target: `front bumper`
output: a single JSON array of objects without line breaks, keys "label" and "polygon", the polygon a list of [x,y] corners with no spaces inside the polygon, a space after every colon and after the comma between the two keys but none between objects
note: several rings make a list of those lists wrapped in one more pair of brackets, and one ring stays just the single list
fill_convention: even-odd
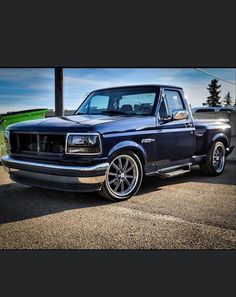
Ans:
[{"label": "front bumper", "polygon": [[9,174],[11,179],[17,182],[29,185],[34,186],[51,189],[61,190],[66,191],[77,191],[90,192],[100,190],[101,186],[105,179],[106,173],[109,163],[102,163],[97,165],[91,166],[71,166],[45,163],[21,160],[12,158],[12,157],[7,155],[7,156],[2,157],[2,164]]}]

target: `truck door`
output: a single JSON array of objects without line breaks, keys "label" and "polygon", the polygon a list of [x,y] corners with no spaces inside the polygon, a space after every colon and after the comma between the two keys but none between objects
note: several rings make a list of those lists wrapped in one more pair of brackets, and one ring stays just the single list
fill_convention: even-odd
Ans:
[{"label": "truck door", "polygon": [[[157,137],[156,141],[157,147],[157,165],[158,169],[190,163],[194,152],[195,138],[195,130],[190,110],[185,99],[182,96],[180,90],[170,89],[163,89],[161,92],[161,101],[160,99],[157,115]],[[173,114],[178,110],[184,110],[187,114],[189,118],[177,120],[173,120]]]}]

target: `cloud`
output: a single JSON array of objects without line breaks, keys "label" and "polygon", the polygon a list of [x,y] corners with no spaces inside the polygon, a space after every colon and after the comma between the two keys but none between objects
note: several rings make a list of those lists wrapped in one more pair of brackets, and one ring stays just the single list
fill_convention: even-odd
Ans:
[{"label": "cloud", "polygon": [[2,80],[14,82],[25,82],[40,78],[49,79],[54,79],[54,71],[53,69],[41,68],[43,69],[37,68],[0,68],[0,81]]},{"label": "cloud", "polygon": [[[146,84],[167,84],[181,86],[187,95],[192,106],[199,106],[205,101],[208,94],[207,86],[211,79],[211,77],[190,68],[143,68],[139,69],[133,68],[81,68],[77,69],[64,69],[64,107],[67,109],[74,109],[78,107],[88,93],[97,89],[115,86]],[[54,108],[54,69],[26,68],[27,69],[18,68],[14,69],[0,68],[0,112],[31,108],[45,107]],[[204,69],[209,72],[235,82],[236,69]],[[235,98],[235,86],[221,82],[222,98],[229,90],[233,98]]]},{"label": "cloud", "polygon": [[[74,69],[73,74],[67,71],[67,77],[65,77],[65,103],[68,108],[73,108],[77,107],[88,93],[96,89],[114,86],[145,84],[169,84],[183,87],[184,90],[187,95],[192,106],[201,106],[208,96],[207,86],[211,79],[211,77],[200,73],[193,69],[152,69],[103,69],[101,77],[98,71],[96,71],[96,76],[92,70],[93,75],[87,75],[87,72],[83,73],[81,69],[78,70]],[[228,80],[229,78],[233,81],[233,69],[214,69],[214,74],[222,75],[223,78],[226,70]],[[222,91],[221,93],[223,98],[226,92],[230,91],[233,97],[235,94],[235,90],[234,86],[222,82]]]}]

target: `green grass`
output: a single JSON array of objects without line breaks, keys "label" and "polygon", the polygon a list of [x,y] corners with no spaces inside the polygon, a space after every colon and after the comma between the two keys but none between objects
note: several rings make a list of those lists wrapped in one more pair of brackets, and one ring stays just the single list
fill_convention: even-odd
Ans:
[{"label": "green grass", "polygon": [[7,152],[4,140],[4,134],[3,129],[4,128],[0,127],[0,157],[6,154]]}]

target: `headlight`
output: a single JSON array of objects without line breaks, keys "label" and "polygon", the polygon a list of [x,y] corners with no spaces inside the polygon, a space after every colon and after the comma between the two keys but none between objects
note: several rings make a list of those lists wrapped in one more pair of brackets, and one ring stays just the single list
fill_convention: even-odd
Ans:
[{"label": "headlight", "polygon": [[99,134],[67,134],[67,142],[66,153],[69,154],[100,154],[101,152],[101,143]]},{"label": "headlight", "polygon": [[4,136],[7,149],[10,150],[10,131],[6,130],[5,133],[5,135]]},{"label": "headlight", "polygon": [[10,133],[10,131],[6,130],[5,133],[5,140],[9,141]]}]

